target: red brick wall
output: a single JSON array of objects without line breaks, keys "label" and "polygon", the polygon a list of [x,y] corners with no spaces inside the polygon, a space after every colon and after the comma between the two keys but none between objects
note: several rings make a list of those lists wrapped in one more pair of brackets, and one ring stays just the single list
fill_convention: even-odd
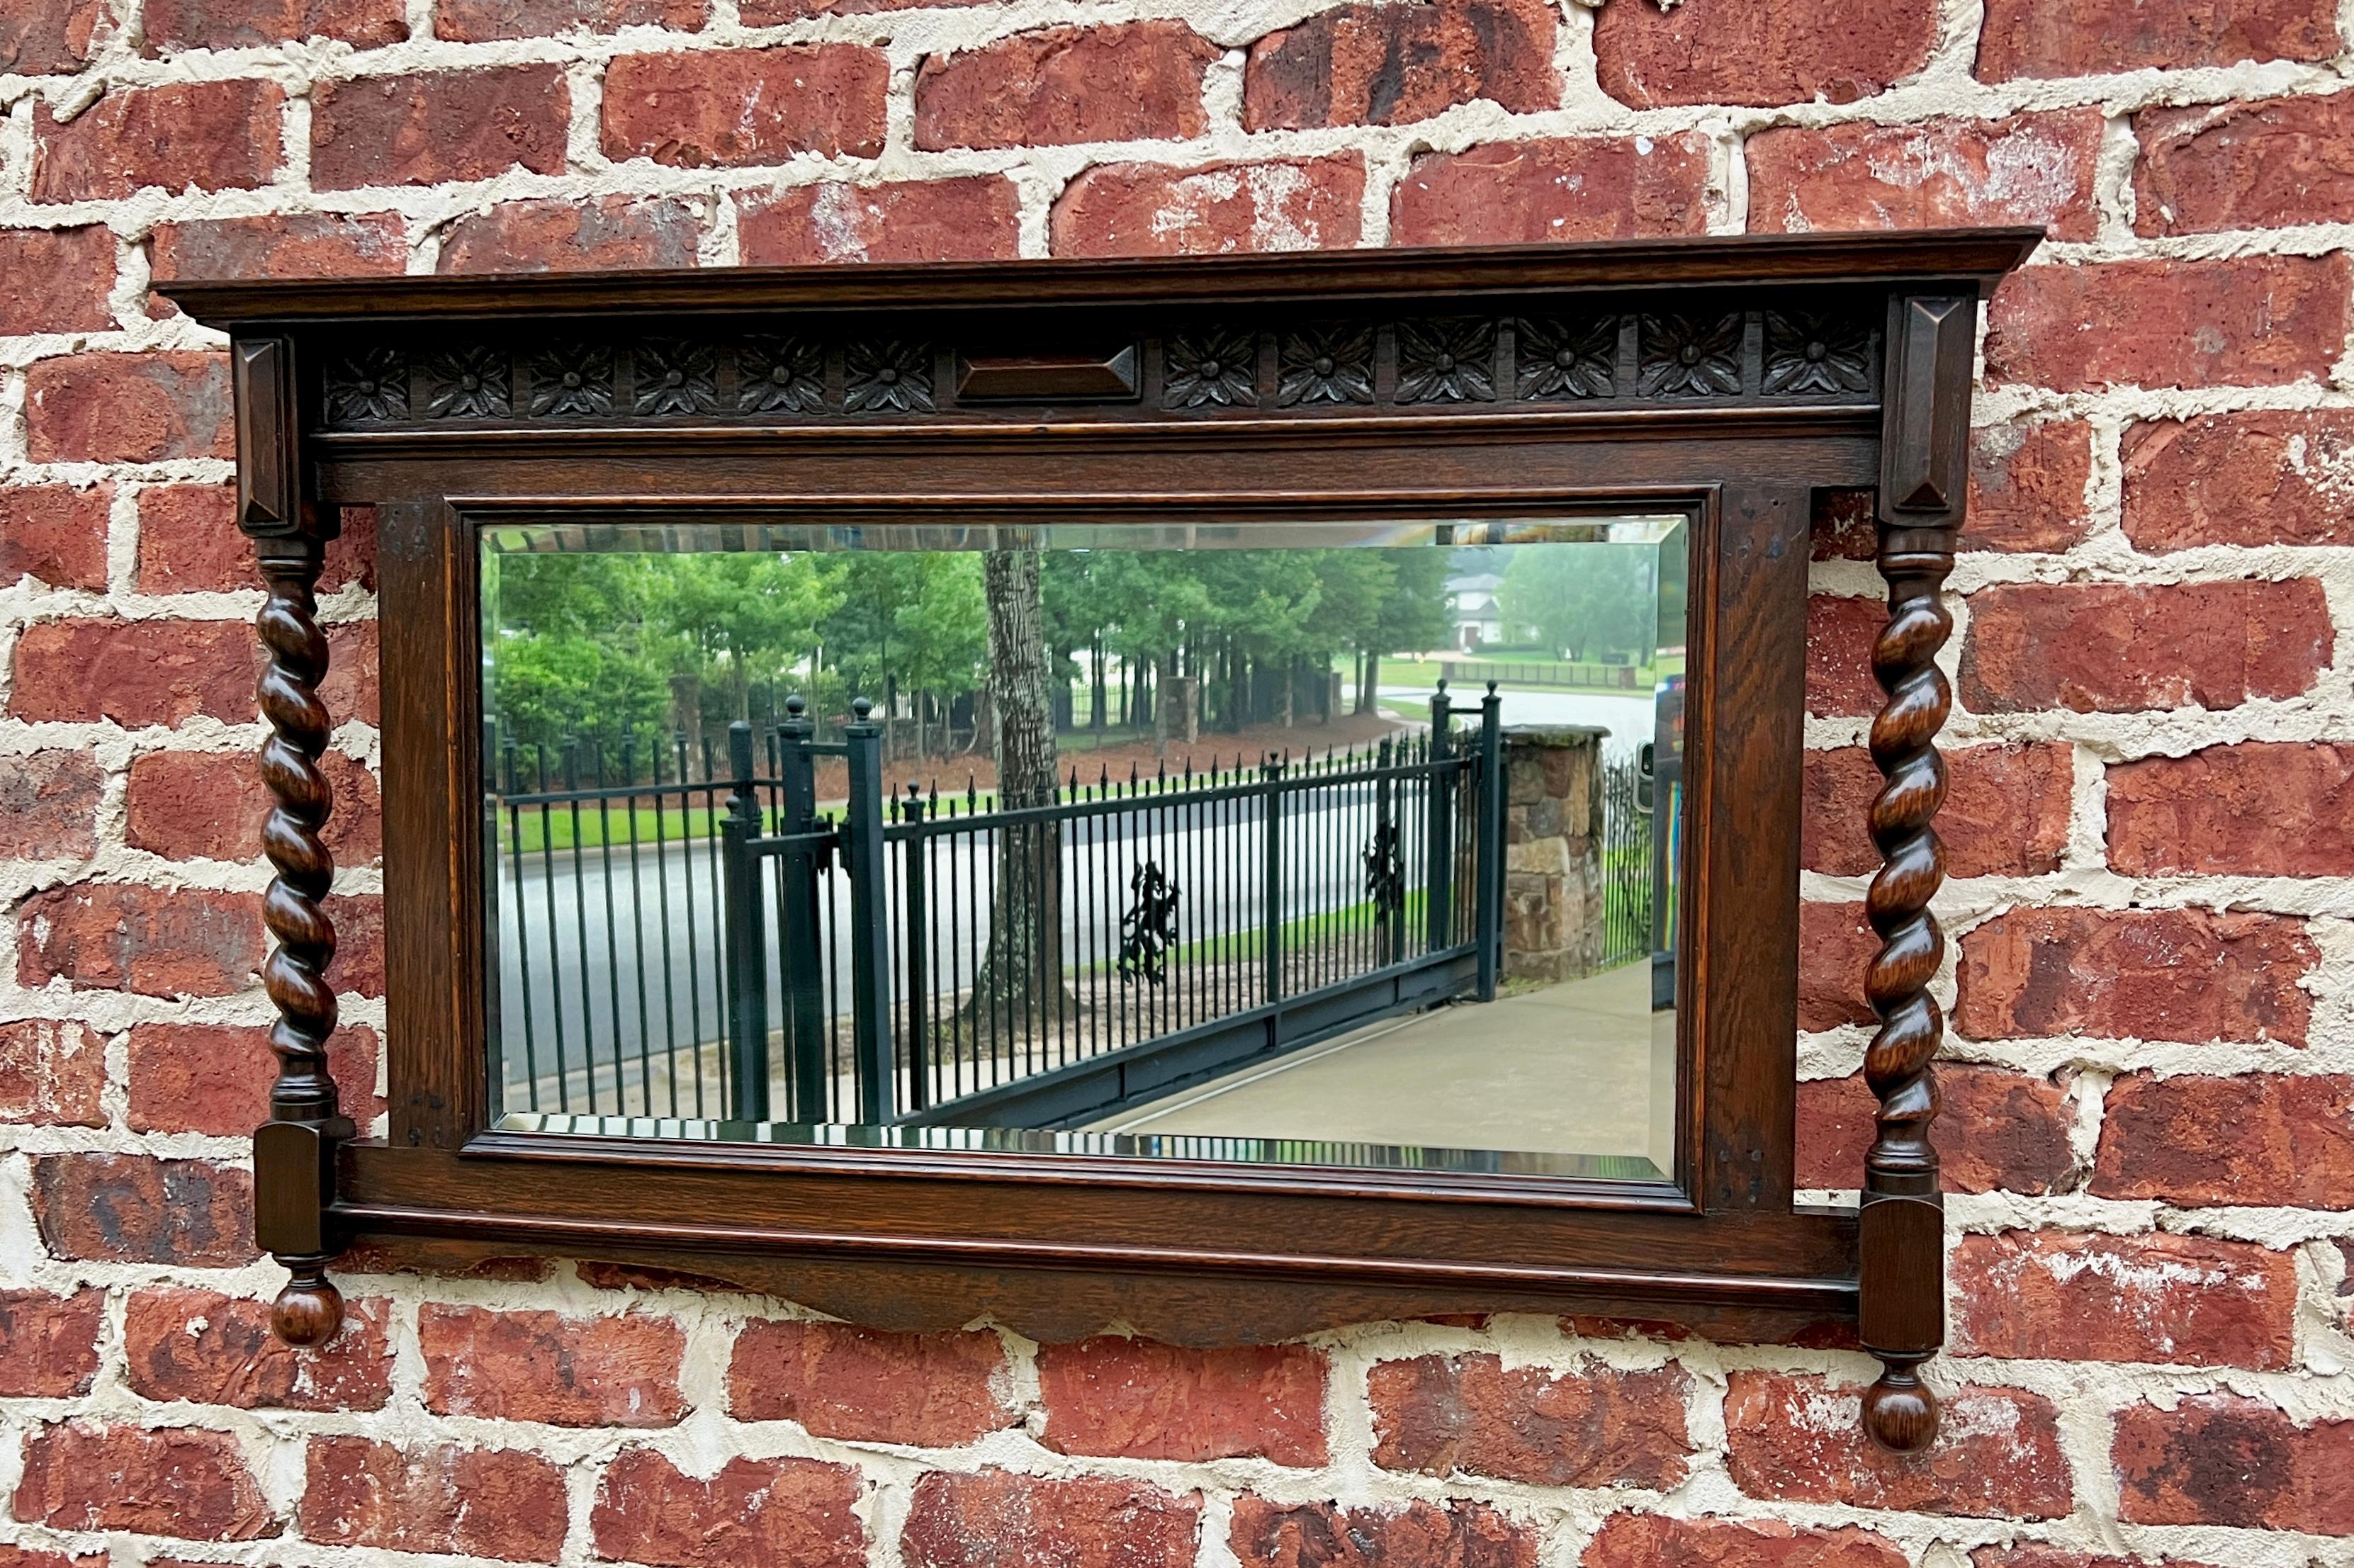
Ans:
[{"label": "red brick wall", "polygon": [[[2354,703],[2337,641],[2354,598],[2354,389],[2347,366],[2354,110],[2338,0],[1653,0],[1115,5],[1087,0],[16,0],[0,17],[0,1568],[219,1560],[360,1568],[359,1548],[529,1562],[954,1565],[1949,1568],[2345,1563],[2354,1531]],[[1954,1310],[1946,1437],[1914,1463],[1866,1452],[1853,1414],[1870,1362],[1839,1345],[1725,1346],[1585,1319],[1367,1326],[1284,1347],[1185,1351],[1112,1339],[1044,1348],[993,1330],[896,1338],[595,1264],[346,1274],[351,1325],[323,1355],[271,1346],[260,1307],[280,1277],[249,1249],[245,1143],[264,1081],[249,566],[227,531],[228,403],[221,346],[147,294],[154,274],[380,272],[1397,244],[1984,221],[2043,223],[2055,239],[1990,309],[1969,549],[1956,577],[1946,1102]],[[1850,512],[1830,511],[1818,539],[1802,1048],[1803,1179],[1849,1189],[1867,1128],[1859,976],[1872,577]],[[358,527],[331,566],[345,1088],[369,1115],[381,1022],[371,539]]]}]

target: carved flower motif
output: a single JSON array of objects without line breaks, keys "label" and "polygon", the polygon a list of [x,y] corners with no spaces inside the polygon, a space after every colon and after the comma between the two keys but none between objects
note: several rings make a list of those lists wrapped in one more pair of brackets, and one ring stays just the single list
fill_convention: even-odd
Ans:
[{"label": "carved flower motif", "polygon": [[1670,314],[1646,315],[1642,320],[1638,392],[1643,397],[1706,397],[1736,394],[1740,391],[1744,318],[1738,312],[1722,315],[1697,318]]},{"label": "carved flower motif", "polygon": [[1401,323],[1398,329],[1398,376],[1396,394],[1399,402],[1488,400],[1493,397],[1494,322],[1481,318],[1458,318]]},{"label": "carved flower motif", "polygon": [[1366,326],[1336,325],[1286,334],[1280,344],[1278,401],[1286,407],[1305,403],[1372,403],[1374,399],[1373,375],[1373,342],[1372,331]]},{"label": "carved flower motif", "polygon": [[531,412],[535,416],[570,416],[607,414],[612,410],[614,355],[610,346],[599,344],[554,344],[543,349],[531,360]]},{"label": "carved flower motif", "polygon": [[444,352],[429,357],[424,366],[428,413],[434,418],[475,418],[504,417],[511,411],[509,356],[502,350],[475,345]]},{"label": "carved flower motif", "polygon": [[852,345],[847,351],[846,410],[852,412],[885,410],[929,411],[933,407],[931,389],[931,354],[928,345],[891,340],[878,344]]},{"label": "carved flower motif", "polygon": [[825,398],[822,350],[816,343],[792,337],[754,337],[742,342],[738,357],[740,379],[737,400],[742,411],[763,413],[822,411]]},{"label": "carved flower motif", "polygon": [[325,388],[328,421],[333,424],[383,423],[405,418],[409,408],[406,359],[398,349],[381,346],[362,349],[344,357],[328,374]]},{"label": "carved flower motif", "polygon": [[1770,311],[1766,313],[1766,363],[1763,387],[1766,393],[1868,391],[1871,386],[1871,330],[1865,321],[1838,313]]},{"label": "carved flower motif", "polygon": [[1610,397],[1614,389],[1619,333],[1618,319],[1610,315],[1578,319],[1522,319],[1517,327],[1518,396],[1522,398]]},{"label": "carved flower motif", "polygon": [[633,408],[640,416],[715,412],[717,407],[716,353],[713,344],[685,340],[663,339],[642,342],[634,352]]},{"label": "carved flower motif", "polygon": [[1256,340],[1248,332],[1212,331],[1169,340],[1164,354],[1163,407],[1172,408],[1256,404],[1257,396]]}]

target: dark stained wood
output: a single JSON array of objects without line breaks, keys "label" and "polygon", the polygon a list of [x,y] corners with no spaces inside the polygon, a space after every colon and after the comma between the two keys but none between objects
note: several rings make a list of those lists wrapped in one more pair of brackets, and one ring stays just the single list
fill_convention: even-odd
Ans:
[{"label": "dark stained wood", "polygon": [[231,361],[238,468],[237,518],[241,531],[252,537],[292,535],[304,531],[299,475],[299,450],[293,343],[279,336],[240,339],[233,344]]},{"label": "dark stained wood", "polygon": [[1967,482],[1970,371],[1975,344],[1977,316],[1975,297],[1897,296],[1889,312],[1887,388],[1881,493],[1887,514],[1913,526],[1959,526]]},{"label": "dark stained wood", "polygon": [[960,356],[956,390],[958,401],[970,403],[998,401],[1050,402],[1061,399],[1125,399],[1137,396],[1140,387],[1137,346],[1132,341],[1102,355],[1071,354],[1060,355],[968,354]]}]

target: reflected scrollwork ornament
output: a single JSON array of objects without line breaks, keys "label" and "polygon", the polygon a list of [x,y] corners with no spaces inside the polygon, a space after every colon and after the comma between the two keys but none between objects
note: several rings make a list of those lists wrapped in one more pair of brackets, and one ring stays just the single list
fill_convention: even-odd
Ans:
[{"label": "reflected scrollwork ornament", "polygon": [[1735,395],[1740,392],[1744,317],[1736,312],[1716,316],[1690,317],[1679,314],[1650,314],[1641,319],[1638,394],[1646,397],[1709,397]]},{"label": "reflected scrollwork ornament", "polygon": [[1524,399],[1607,397],[1614,392],[1619,337],[1619,318],[1606,315],[1578,319],[1526,318],[1517,323],[1517,396]]},{"label": "reflected scrollwork ornament", "polygon": [[1166,345],[1162,405],[1167,408],[1253,406],[1257,402],[1257,350],[1255,337],[1247,332],[1209,331],[1172,338]]},{"label": "reflected scrollwork ornament", "polygon": [[1872,385],[1872,334],[1868,323],[1857,317],[1831,313],[1767,311],[1765,314],[1765,363],[1763,390],[1767,394],[1869,392]]},{"label": "reflected scrollwork ornament", "polygon": [[822,411],[825,402],[822,348],[818,343],[803,338],[781,336],[748,337],[739,346],[737,403],[741,411],[758,413],[813,413]]},{"label": "reflected scrollwork ornament", "polygon": [[1397,399],[1402,403],[1490,400],[1494,395],[1495,323],[1484,318],[1455,318],[1401,323],[1397,330],[1398,354]]},{"label": "reflected scrollwork ornament", "polygon": [[709,343],[681,339],[650,339],[637,345],[633,355],[634,381],[632,405],[636,414],[655,416],[716,412],[718,406],[716,347]]},{"label": "reflected scrollwork ornament", "polygon": [[430,355],[424,364],[427,413],[433,418],[500,418],[511,413],[510,361],[504,350],[478,345],[454,349]]},{"label": "reflected scrollwork ornament", "polygon": [[891,340],[879,343],[851,344],[846,354],[845,410],[852,413],[885,411],[927,412],[933,409],[931,351],[928,345]]},{"label": "reflected scrollwork ornament", "polygon": [[1374,399],[1373,371],[1373,334],[1368,325],[1341,325],[1306,329],[1284,334],[1279,344],[1278,405],[1372,403]]},{"label": "reflected scrollwork ornament", "polygon": [[1130,877],[1131,904],[1122,916],[1117,969],[1125,984],[1140,978],[1155,987],[1164,982],[1168,954],[1178,938],[1178,914],[1181,894],[1158,863],[1148,860],[1137,865]]},{"label": "reflected scrollwork ornament", "polygon": [[324,386],[327,422],[339,425],[390,423],[408,417],[409,404],[407,361],[399,350],[383,344],[360,349],[342,357],[329,369]]},{"label": "reflected scrollwork ornament", "polygon": [[540,417],[575,417],[610,414],[613,407],[614,355],[610,345],[592,343],[551,344],[535,355],[531,362],[531,414]]}]

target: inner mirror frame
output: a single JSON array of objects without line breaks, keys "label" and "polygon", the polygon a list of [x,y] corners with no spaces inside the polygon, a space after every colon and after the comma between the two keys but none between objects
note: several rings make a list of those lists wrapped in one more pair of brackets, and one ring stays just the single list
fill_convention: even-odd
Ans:
[{"label": "inner mirror frame", "polygon": [[[1662,1319],[1748,1339],[1849,1320],[1884,1369],[1862,1404],[1873,1437],[1909,1451],[1934,1436],[1936,1404],[1916,1370],[1943,1342],[1943,1227],[1934,1146],[1937,851],[1945,580],[1962,516],[1978,303],[2040,238],[2025,229],[1143,260],[175,284],[162,291],[232,340],[240,525],[262,567],[270,927],[279,1073],[255,1148],[258,1242],[292,1272],[273,1322],[291,1342],[323,1341],[341,1319],[327,1266],[355,1243],[400,1238],[454,1262],[521,1251],[613,1258],[775,1293],[877,1328],[944,1329],[987,1316],[1045,1341],[1118,1323],[1175,1343],[1273,1340],[1352,1321],[1510,1309]],[[482,898],[478,530],[514,523],[811,519],[1009,525],[1142,511],[1278,524],[1373,512],[1452,517],[1681,511],[1693,519],[1676,1168],[1667,1183],[968,1151],[588,1138],[494,1130],[489,1100]],[[1871,744],[1885,779],[1868,824],[1883,860],[1867,903],[1882,946],[1864,981],[1882,1024],[1865,1061],[1879,1120],[1850,1212],[1796,1203],[1794,1123],[1807,583],[1813,495],[1823,489],[1874,489],[1890,614],[1872,660],[1886,696]],[[378,533],[389,1134],[365,1138],[339,1110],[323,1051],[334,1021],[327,848],[325,652],[313,592],[345,506],[374,507]],[[1285,372],[1340,344],[1363,372],[1312,399]]]}]

